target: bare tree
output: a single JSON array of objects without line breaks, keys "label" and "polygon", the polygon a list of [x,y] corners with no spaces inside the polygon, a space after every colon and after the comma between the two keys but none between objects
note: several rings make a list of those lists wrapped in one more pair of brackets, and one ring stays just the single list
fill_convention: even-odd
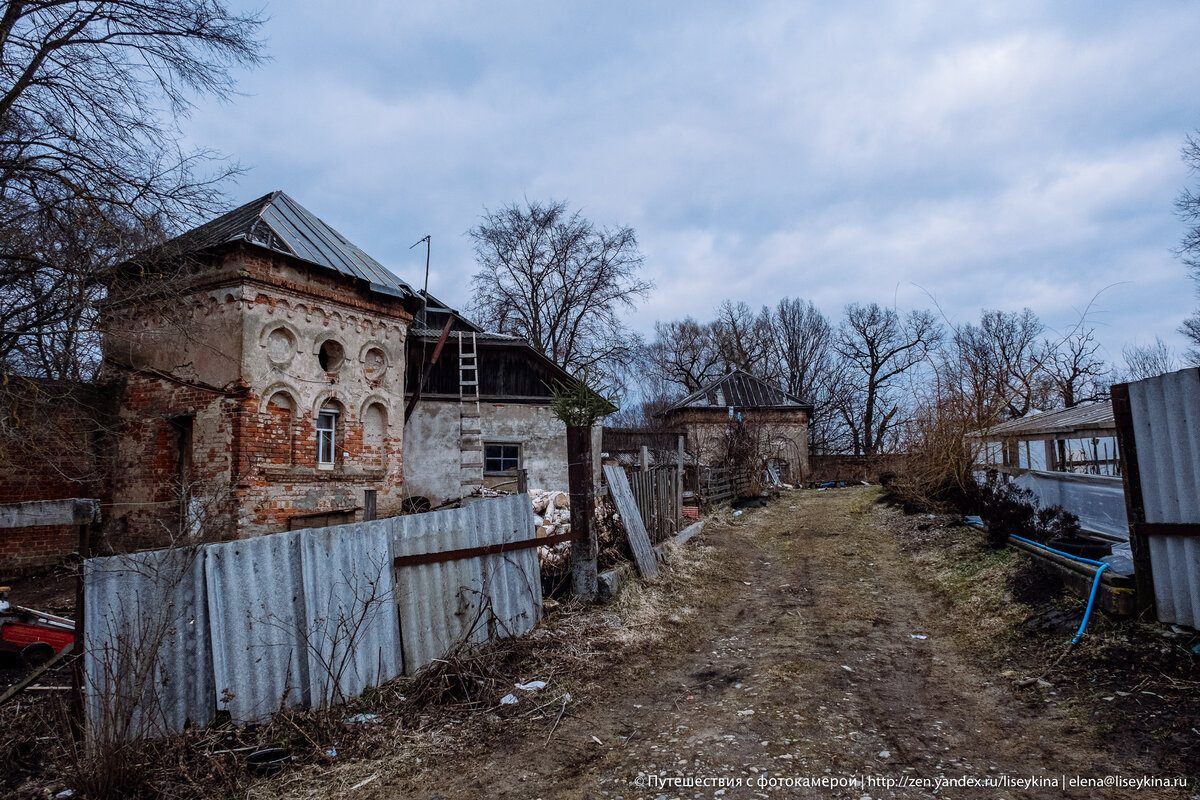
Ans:
[{"label": "bare tree", "polygon": [[[1185,188],[1176,201],[1176,213],[1188,227],[1176,252],[1187,266],[1193,280],[1200,282],[1200,193],[1189,188]],[[1192,344],[1186,355],[1187,359],[1194,364],[1200,364],[1200,309],[1183,322],[1179,329]],[[1181,155],[1192,177],[1200,175],[1200,132],[1186,136]]]},{"label": "bare tree", "polygon": [[955,372],[964,383],[962,390],[973,406],[975,419],[980,426],[993,423],[1000,418],[1019,418],[1028,413],[1039,399],[1039,376],[1047,355],[1038,342],[1044,328],[1032,310],[1025,309],[1021,312],[982,311],[979,326],[968,324],[956,330],[953,339],[954,355],[962,366]]},{"label": "bare tree", "polygon": [[901,421],[898,417],[901,407],[892,390],[893,380],[926,360],[931,349],[941,340],[941,329],[933,315],[927,311],[912,311],[903,319],[895,310],[873,303],[867,306],[852,304],[846,307],[845,318],[838,332],[836,349],[854,368],[854,398],[843,405],[842,410],[852,431],[854,452],[872,456],[881,451],[894,427]]},{"label": "bare tree", "polygon": [[690,316],[677,321],[655,323],[655,340],[648,346],[646,356],[650,375],[664,384],[664,390],[670,387],[677,387],[689,394],[722,374],[721,361],[711,324],[700,324]]},{"label": "bare tree", "polygon": [[631,227],[599,228],[576,212],[569,212],[565,202],[526,202],[525,207],[513,204],[496,211],[487,211],[479,225],[469,231],[480,270],[472,277],[473,309],[480,322],[499,331],[519,336],[566,370],[613,379],[634,357],[639,341],[622,323],[620,312],[636,308],[637,301],[646,297],[654,285],[640,275],[644,260]]},{"label": "bare tree", "polygon": [[814,452],[835,452],[845,448],[849,431],[844,424],[847,414],[839,413],[839,409],[849,412],[852,406],[853,393],[846,379],[845,363],[836,350],[836,331],[825,316],[809,301],[784,297],[777,305],[770,317],[772,333],[770,358],[777,365],[773,371],[779,374],[786,391],[814,405],[809,430],[810,444]]},{"label": "bare tree", "polygon": [[1174,352],[1161,338],[1156,336],[1153,345],[1126,345],[1122,351],[1125,368],[1120,376],[1120,381],[1134,381],[1157,376],[1179,369],[1179,362]]},{"label": "bare tree", "polygon": [[110,0],[106,2],[6,2],[0,11],[0,265],[0,371],[31,371],[53,377],[86,377],[91,345],[78,341],[95,331],[92,309],[111,268],[179,221],[187,221],[213,209],[220,181],[237,170],[206,151],[182,152],[179,125],[196,93],[226,98],[233,90],[232,67],[260,62],[259,16],[233,13],[219,0]]},{"label": "bare tree", "polygon": [[1056,401],[1065,408],[1071,408],[1082,403],[1095,402],[1108,396],[1107,380],[1112,374],[1104,360],[1096,355],[1100,345],[1095,339],[1095,330],[1078,328],[1060,342],[1045,341],[1043,345],[1045,378]]},{"label": "bare tree", "polygon": [[719,357],[725,372],[738,369],[768,380],[777,379],[772,358],[774,333],[770,310],[765,306],[756,313],[745,302],[726,300],[718,307],[712,330]]}]

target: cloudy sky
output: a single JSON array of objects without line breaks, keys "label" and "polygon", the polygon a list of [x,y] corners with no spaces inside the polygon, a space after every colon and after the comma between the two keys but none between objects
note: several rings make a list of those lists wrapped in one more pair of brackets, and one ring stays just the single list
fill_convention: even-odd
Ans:
[{"label": "cloudy sky", "polygon": [[1161,336],[1181,350],[1176,327],[1197,303],[1192,285],[1172,251],[1183,231],[1172,202],[1192,177],[1178,155],[1184,135],[1200,126],[1200,10],[1188,2],[736,2],[275,2],[266,6],[269,64],[239,76],[243,96],[225,105],[202,105],[185,126],[192,141],[230,154],[250,169],[230,194],[239,203],[281,188],[412,284],[421,283],[425,254],[408,246],[429,233],[434,246],[430,290],[455,305],[466,305],[473,262],[467,231],[486,209],[525,199],[564,199],[597,223],[635,227],[656,291],[630,323],[646,333],[657,318],[707,317],[724,298],[769,305],[785,295],[809,298],[835,319],[851,301],[890,303],[902,309],[938,306],[954,323],[976,319],[981,308],[1034,309],[1052,328],[1065,329],[1086,310],[1113,360],[1125,343]]}]

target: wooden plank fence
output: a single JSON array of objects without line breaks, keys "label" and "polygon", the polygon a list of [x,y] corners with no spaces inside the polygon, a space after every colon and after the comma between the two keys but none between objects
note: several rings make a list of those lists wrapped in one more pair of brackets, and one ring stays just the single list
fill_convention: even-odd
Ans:
[{"label": "wooden plank fence", "polygon": [[676,489],[680,469],[675,464],[651,468],[647,471],[635,471],[629,477],[631,491],[651,541],[656,544],[664,541],[678,531],[682,512],[680,506],[680,494]]},{"label": "wooden plank fence", "polygon": [[732,471],[725,468],[713,467],[711,468],[701,468],[697,476],[696,496],[701,507],[709,507],[725,502],[731,502],[748,493],[751,485],[751,475]]},{"label": "wooden plank fence", "polygon": [[657,577],[657,561],[633,495],[625,472],[621,467],[613,465],[604,465],[603,472],[611,494],[624,523],[631,548],[639,570],[644,577],[651,578]]}]

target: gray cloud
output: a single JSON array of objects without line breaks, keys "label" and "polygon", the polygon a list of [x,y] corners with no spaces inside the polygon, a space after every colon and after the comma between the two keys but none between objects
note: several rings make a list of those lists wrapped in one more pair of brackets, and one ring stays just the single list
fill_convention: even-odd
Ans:
[{"label": "gray cloud", "polygon": [[407,246],[426,233],[434,234],[434,290],[462,305],[473,264],[466,236],[483,209],[523,198],[566,198],[598,222],[635,226],[659,290],[632,323],[645,332],[655,319],[707,314],[725,297],[766,304],[783,295],[811,297],[831,316],[854,299],[928,307],[932,297],[958,322],[976,317],[980,308],[1033,308],[1051,325],[1066,326],[1104,288],[1092,310],[1111,355],[1127,340],[1161,335],[1176,342],[1174,328],[1195,302],[1183,269],[1170,253],[1183,228],[1172,216],[1172,200],[1187,179],[1177,151],[1185,133],[1200,124],[1200,101],[1191,81],[1200,66],[1200,21],[1190,4],[888,3],[611,4],[375,4],[296,2],[269,8],[272,64],[244,78],[245,99],[199,111],[187,128],[194,141],[227,151],[254,168],[235,193],[240,201],[282,187],[410,281],[419,282],[424,260]]}]

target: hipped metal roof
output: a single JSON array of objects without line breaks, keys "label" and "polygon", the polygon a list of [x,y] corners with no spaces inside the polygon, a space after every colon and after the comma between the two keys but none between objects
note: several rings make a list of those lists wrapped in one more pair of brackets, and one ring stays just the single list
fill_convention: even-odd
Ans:
[{"label": "hipped metal roof", "polygon": [[811,410],[811,405],[767,382],[741,370],[735,370],[707,384],[665,410],[671,411],[687,408],[723,408],[732,407],[738,409],[763,408],[801,408]]},{"label": "hipped metal roof", "polygon": [[987,429],[971,432],[968,437],[994,441],[1006,439],[1040,439],[1052,436],[1059,438],[1076,438],[1073,434],[1082,434],[1088,437],[1099,435],[1114,435],[1115,426],[1112,402],[1106,401],[1050,412],[1046,412],[1004,422]]},{"label": "hipped metal roof", "polygon": [[237,208],[180,236],[170,244],[187,252],[194,252],[223,244],[244,241],[367,282],[372,291],[403,298],[416,297],[414,290],[364,251],[282,191],[275,191]]}]

